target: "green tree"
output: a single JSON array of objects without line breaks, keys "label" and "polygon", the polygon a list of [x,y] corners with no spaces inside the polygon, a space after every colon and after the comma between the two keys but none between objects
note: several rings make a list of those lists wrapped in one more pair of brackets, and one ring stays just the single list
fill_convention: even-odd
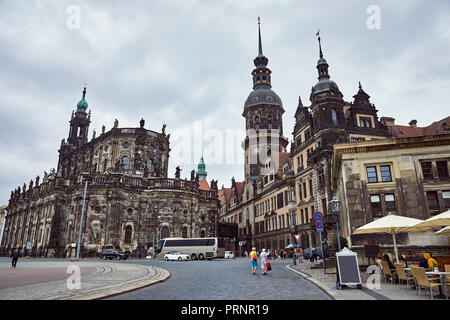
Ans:
[{"label": "green tree", "polygon": [[[341,236],[340,235],[340,239],[341,251],[344,247],[348,247],[348,242],[346,238]],[[338,244],[337,235],[334,239],[333,243],[333,247],[336,252],[338,251]]]}]

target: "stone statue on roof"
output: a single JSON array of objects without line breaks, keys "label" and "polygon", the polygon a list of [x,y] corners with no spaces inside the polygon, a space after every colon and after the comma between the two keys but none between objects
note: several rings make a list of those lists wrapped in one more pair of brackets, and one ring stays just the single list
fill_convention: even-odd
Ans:
[{"label": "stone statue on roof", "polygon": [[180,177],[181,169],[178,165],[176,168],[175,178],[179,179]]}]

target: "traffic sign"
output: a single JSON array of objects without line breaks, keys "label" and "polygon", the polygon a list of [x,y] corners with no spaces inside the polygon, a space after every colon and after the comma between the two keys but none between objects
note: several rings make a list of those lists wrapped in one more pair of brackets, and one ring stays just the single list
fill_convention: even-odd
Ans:
[{"label": "traffic sign", "polygon": [[321,221],[317,221],[316,224],[316,232],[323,232],[323,222]]},{"label": "traffic sign", "polygon": [[296,240],[298,241],[301,235],[300,234],[296,234],[295,237]]},{"label": "traffic sign", "polygon": [[246,241],[240,241],[239,244],[239,246],[245,245],[246,243]]},{"label": "traffic sign", "polygon": [[323,214],[321,212],[318,212],[314,213],[314,219],[317,221],[321,221],[323,218]]}]

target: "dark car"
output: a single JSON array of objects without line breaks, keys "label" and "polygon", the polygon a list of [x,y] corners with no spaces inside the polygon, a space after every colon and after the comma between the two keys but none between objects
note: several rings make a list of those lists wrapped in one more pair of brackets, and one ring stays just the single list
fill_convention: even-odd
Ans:
[{"label": "dark car", "polygon": [[128,257],[129,256],[116,250],[110,249],[106,249],[108,250],[104,250],[101,255],[101,258],[105,260],[108,259],[126,260]]},{"label": "dark car", "polygon": [[318,258],[322,259],[321,258],[323,257],[322,250],[319,246],[318,248],[306,248],[303,252],[303,256],[304,260],[309,260],[311,256],[311,253],[316,253]]}]

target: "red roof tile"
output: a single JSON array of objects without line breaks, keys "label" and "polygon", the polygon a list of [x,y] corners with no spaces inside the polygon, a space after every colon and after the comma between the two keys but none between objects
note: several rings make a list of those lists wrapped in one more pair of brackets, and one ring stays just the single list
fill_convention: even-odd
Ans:
[{"label": "red roof tile", "polygon": [[398,137],[407,137],[425,135],[430,135],[439,134],[443,132],[445,128],[450,128],[450,116],[449,116],[426,127],[415,127],[399,125],[395,125],[390,127],[393,131]]},{"label": "red roof tile", "polygon": [[199,181],[199,189],[203,191],[210,191],[210,187],[207,181],[205,180],[207,179],[203,179]]}]

